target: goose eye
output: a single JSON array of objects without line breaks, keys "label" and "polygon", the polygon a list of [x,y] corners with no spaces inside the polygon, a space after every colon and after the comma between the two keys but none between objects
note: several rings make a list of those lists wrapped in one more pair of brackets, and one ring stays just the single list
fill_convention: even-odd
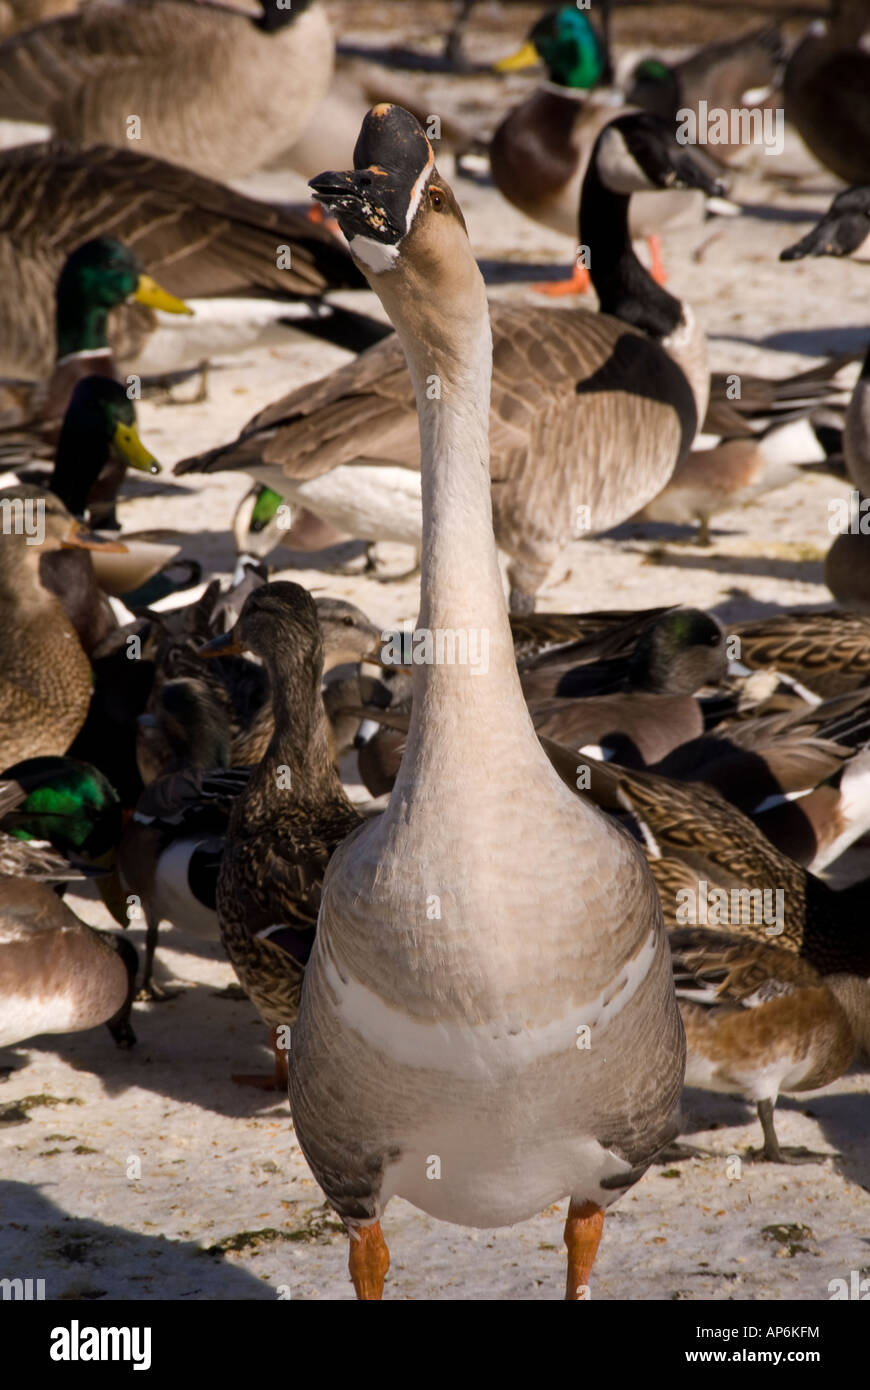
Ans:
[{"label": "goose eye", "polygon": [[437,211],[443,210],[446,204],[446,199],[444,193],[440,188],[432,186],[429,190],[429,198],[431,207]]}]

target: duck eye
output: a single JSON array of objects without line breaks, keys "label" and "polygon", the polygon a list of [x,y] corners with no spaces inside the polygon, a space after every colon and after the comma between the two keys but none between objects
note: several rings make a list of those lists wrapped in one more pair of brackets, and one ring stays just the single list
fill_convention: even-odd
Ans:
[{"label": "duck eye", "polygon": [[437,211],[442,211],[446,204],[446,200],[444,192],[436,186],[432,186],[429,190],[429,198],[431,207]]},{"label": "duck eye", "polygon": [[343,624],[349,627],[353,625],[353,619],[349,616],[345,616],[343,619]]}]

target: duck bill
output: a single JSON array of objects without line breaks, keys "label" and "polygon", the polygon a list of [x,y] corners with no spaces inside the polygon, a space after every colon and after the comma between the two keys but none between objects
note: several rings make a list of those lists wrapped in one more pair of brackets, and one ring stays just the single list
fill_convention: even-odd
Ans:
[{"label": "duck bill", "polygon": [[128,548],[122,541],[102,535],[89,529],[83,522],[72,519],[62,541],[62,549],[79,549],[124,554],[128,554]]},{"label": "duck bill", "polygon": [[500,60],[493,64],[493,72],[505,73],[527,69],[531,67],[540,65],[541,60],[536,48],[530,40],[514,53]]},{"label": "duck bill", "polygon": [[192,315],[193,311],[185,302],[162,288],[151,276],[143,274],[139,279],[133,298],[137,302],[149,307],[162,310],[169,313],[183,315]]},{"label": "duck bill", "polygon": [[162,471],[159,463],[142,444],[135,426],[118,423],[113,433],[113,445],[116,452],[127,465],[140,471],[158,475]]},{"label": "duck bill", "polygon": [[201,658],[208,660],[233,655],[243,655],[246,649],[239,638],[234,627],[228,632],[212,639],[197,650],[196,655]]}]

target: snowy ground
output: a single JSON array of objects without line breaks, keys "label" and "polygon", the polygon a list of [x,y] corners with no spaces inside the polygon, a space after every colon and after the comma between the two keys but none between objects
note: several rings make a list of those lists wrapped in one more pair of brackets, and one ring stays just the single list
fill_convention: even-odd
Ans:
[{"label": "snowy ground", "polygon": [[[178,999],[135,1006],[136,1049],[118,1053],[103,1029],[77,1036],[37,1039],[0,1057],[11,1070],[0,1087],[0,1275],[46,1278],[48,1298],[321,1299],[350,1298],[345,1239],[299,1153],[285,1100],[238,1088],[229,1074],[268,1065],[264,1031],[220,952],[177,930],[163,930],[157,977],[180,982]],[[829,1280],[870,1268],[870,1074],[855,1070],[821,1093],[779,1102],[777,1120],[781,1141],[831,1153],[811,1167],[783,1168],[744,1161],[761,1136],[752,1108],[737,1099],[687,1092],[684,1132],[706,1155],[653,1171],[609,1213],[594,1278],[593,1298],[826,1300]],[[784,374],[867,339],[867,268],[828,260],[781,265],[776,257],[827,204],[837,185],[792,142],[763,174],[804,171],[798,183],[741,174],[732,189],[745,215],[678,232],[664,242],[671,288],[693,304],[709,330],[714,367]],[[552,574],[540,607],[561,610],[690,602],[729,617],[831,602],[822,579],[829,502],[847,487],[812,474],[747,508],[719,518],[710,550],[686,546],[678,529],[632,527],[573,547]],[[564,1203],[509,1231],[476,1232],[439,1224],[397,1200],[383,1223],[393,1260],[386,1293],[389,1298],[550,1299],[562,1296]],[[198,405],[141,405],[141,437],[164,464],[228,438],[267,401],[347,360],[345,353],[289,332],[276,345],[219,362],[211,373],[209,401]],[[229,474],[160,488],[140,483],[122,515],[128,529],[172,526],[211,573],[228,574],[234,561],[229,522],[248,479]],[[541,278],[540,266],[567,266],[572,247],[508,209],[494,189],[458,179],[454,184],[495,295],[538,302],[520,274]],[[416,616],[418,586],[295,569],[292,576],[322,591],[351,598],[384,625]],[[245,190],[285,198],[305,196],[304,181],[281,170],[246,180]],[[504,11],[498,35],[474,30],[472,50],[493,58],[519,36],[518,23]],[[428,79],[441,111],[458,102],[474,117],[475,102],[446,79]],[[478,115],[526,90],[519,78],[508,88],[477,84]],[[107,921],[95,898],[72,896],[71,905],[94,924]],[[860,871],[849,861],[838,867],[847,879]],[[338,149],[333,168],[350,156]]]}]

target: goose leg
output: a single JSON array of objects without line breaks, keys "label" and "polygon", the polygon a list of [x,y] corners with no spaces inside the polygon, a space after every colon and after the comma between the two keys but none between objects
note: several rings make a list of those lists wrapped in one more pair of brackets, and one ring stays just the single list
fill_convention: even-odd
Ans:
[{"label": "goose leg", "polygon": [[589,1279],[603,1229],[604,1211],[592,1202],[581,1203],[572,1198],[564,1232],[564,1239],[568,1252],[568,1263],[565,1301],[583,1301],[588,1295]]},{"label": "goose leg", "polygon": [[264,1090],[286,1091],[288,1084],[288,1071],[287,1050],[278,1046],[278,1029],[273,1027],[270,1031],[270,1039],[275,1061],[273,1074],[233,1074],[232,1079],[235,1084],[249,1086]]},{"label": "goose leg", "polygon": [[379,1221],[366,1227],[348,1227],[349,1241],[349,1270],[358,1300],[380,1300],[383,1294],[384,1280],[390,1264],[389,1254]]}]

